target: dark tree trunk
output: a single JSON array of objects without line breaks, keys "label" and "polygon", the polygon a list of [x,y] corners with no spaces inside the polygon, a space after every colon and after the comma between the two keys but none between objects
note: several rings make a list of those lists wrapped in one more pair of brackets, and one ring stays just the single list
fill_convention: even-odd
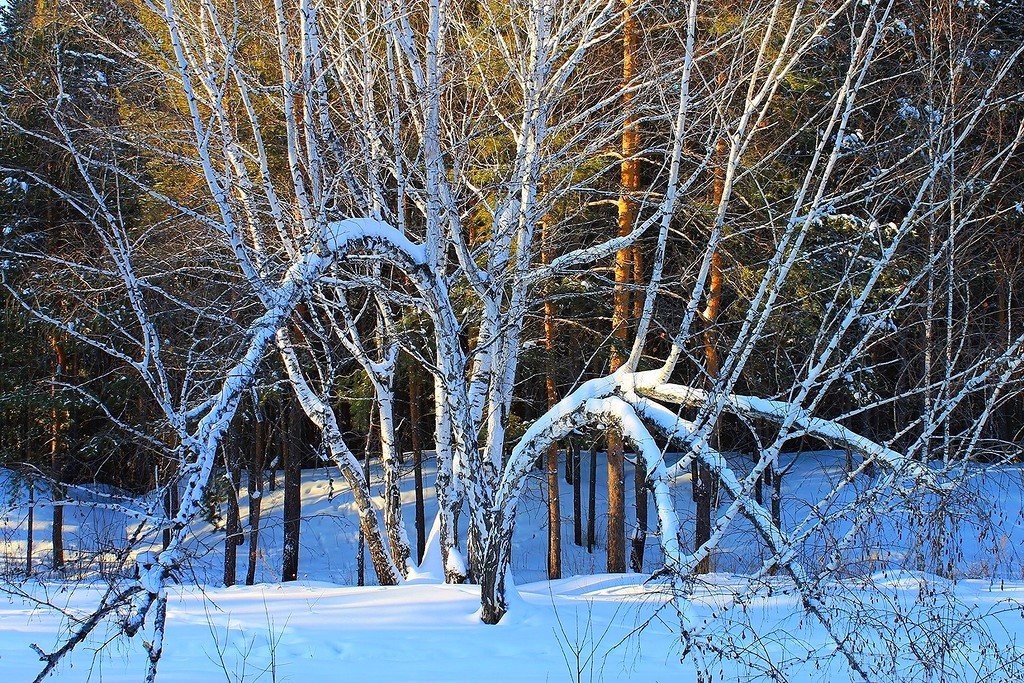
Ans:
[{"label": "dark tree trunk", "polygon": [[31,576],[33,569],[32,562],[34,535],[34,514],[35,492],[33,483],[30,478],[28,481],[28,502],[29,500],[27,527],[26,564],[26,576]]},{"label": "dark tree trunk", "polygon": [[420,383],[418,368],[410,368],[409,389],[410,437],[414,463],[415,495],[415,521],[417,544],[417,564],[422,564],[426,543],[426,528],[423,481],[421,432]]},{"label": "dark tree trunk", "polygon": [[225,586],[233,586],[236,582],[237,556],[237,546],[236,539],[241,536],[238,504],[234,489],[234,483],[228,474],[228,489],[226,505],[225,546],[223,573],[223,581]]},{"label": "dark tree trunk", "polygon": [[[176,479],[172,474],[168,483],[164,498],[164,503],[165,513],[168,519],[172,518],[177,515],[180,503]],[[166,527],[163,531],[162,545],[164,549],[168,548],[172,539],[172,530]]]},{"label": "dark tree trunk", "polygon": [[[695,460],[691,465],[691,473],[692,495],[696,510],[694,551],[710,540],[711,534],[712,489],[711,484],[711,471]],[[696,566],[695,573],[703,574],[711,571],[710,555],[706,555]]]},{"label": "dark tree trunk", "polygon": [[238,546],[244,542],[244,536],[242,532],[238,496],[241,474],[241,453],[237,442],[238,438],[238,428],[232,428],[223,446],[223,450],[226,460],[226,476],[228,484],[226,506],[226,524],[224,566],[223,582],[225,586],[232,586],[236,584],[237,570],[237,554]]},{"label": "dark tree trunk", "polygon": [[[51,491],[53,500],[62,500],[64,496],[63,475],[64,466],[60,461],[60,431],[63,414],[58,408],[56,403],[57,395],[56,385],[60,380],[66,366],[66,359],[63,347],[57,338],[51,336],[51,345],[55,354],[53,378],[54,382],[51,388],[51,399],[53,403],[51,411],[51,430],[50,447],[51,469],[54,480]],[[57,571],[64,567],[64,545],[63,541],[64,505],[54,505],[52,509],[51,539],[52,549],[52,568]]]},{"label": "dark tree trunk", "polygon": [[[28,488],[29,507],[28,511],[26,557],[26,576],[32,576],[32,560],[34,536],[34,514],[35,492],[31,477],[26,477]],[[21,454],[24,462],[29,462],[32,454],[32,441],[28,406],[23,403],[21,411],[22,417],[21,428]]]},{"label": "dark tree trunk", "polygon": [[[54,505],[52,512],[52,523],[51,527],[52,535],[52,568],[59,571],[63,569],[65,561],[64,554],[63,532],[64,520],[64,506],[60,505]],[[62,500],[64,487],[56,484],[52,488],[54,498]]]},{"label": "dark tree trunk", "polygon": [[248,542],[248,562],[245,583],[250,586],[254,584],[259,551],[259,532],[261,515],[262,499],[263,468],[265,464],[268,422],[259,419],[257,414],[254,441],[248,464],[248,475],[247,488],[249,500],[249,507],[248,520],[249,525]]},{"label": "dark tree trunk", "polygon": [[771,513],[773,524],[780,529],[782,528],[781,511],[781,487],[782,473],[772,465],[769,469],[771,480],[772,490]]},{"label": "dark tree trunk", "polygon": [[596,518],[596,481],[597,459],[596,445],[592,445],[590,449],[590,458],[588,496],[587,542],[587,547],[588,553],[593,553],[595,545]]},{"label": "dark tree trunk", "polygon": [[278,403],[278,409],[276,413],[276,423],[277,425],[275,441],[278,447],[275,456],[269,459],[268,467],[269,471],[268,476],[268,486],[270,491],[275,491],[277,487],[277,471],[287,449],[288,436],[290,427],[287,418],[287,409],[288,403],[282,401]]},{"label": "dark tree trunk", "polygon": [[[774,465],[770,465],[765,469],[764,478],[764,485],[770,490],[770,514],[773,525],[781,530],[781,473]],[[776,575],[778,571],[778,566],[773,566],[770,570],[770,575]]]},{"label": "dark tree trunk", "polygon": [[339,402],[338,409],[338,416],[339,428],[343,437],[350,437],[352,429],[351,406],[349,402],[345,400]]},{"label": "dark tree trunk", "polygon": [[574,483],[574,473],[576,465],[574,458],[570,456],[570,452],[574,452],[571,445],[568,445],[572,442],[567,442],[565,465],[564,466],[564,476],[566,484],[571,485]]},{"label": "dark tree trunk", "polygon": [[552,580],[561,578],[561,519],[559,501],[558,445],[553,444],[548,448],[547,456],[548,510],[548,579]]},{"label": "dark tree trunk", "polygon": [[[872,420],[872,415],[878,415],[873,411],[863,411],[860,418],[861,426],[861,434],[866,435],[873,440],[880,441],[881,437],[878,434],[879,428],[876,420]],[[874,478],[875,474],[875,464],[873,459],[868,464],[864,471],[869,478]]]},{"label": "dark tree trunk", "polygon": [[284,497],[284,547],[282,565],[282,581],[295,581],[298,577],[301,512],[301,481],[303,456],[306,449],[307,430],[305,423],[307,419],[297,402],[293,399],[288,410],[288,429],[287,447],[283,449]]},{"label": "dark tree trunk", "polygon": [[[765,473],[762,473],[755,482],[754,487],[754,492],[755,502],[759,505],[763,505],[764,501],[763,490],[765,485],[766,479]],[[755,464],[759,464],[763,456],[761,451],[759,449],[757,455],[755,462]]]},{"label": "dark tree trunk", "polygon": [[573,477],[572,481],[573,493],[573,511],[574,533],[574,544],[581,547],[583,543],[581,503],[581,466],[580,449],[578,445],[572,443],[571,448],[571,458],[567,457],[567,461],[573,462]]},{"label": "dark tree trunk", "polygon": [[643,570],[644,553],[648,528],[648,504],[646,480],[646,465],[642,456],[637,452],[634,481],[635,506],[637,519],[631,546],[631,570],[640,574]]}]

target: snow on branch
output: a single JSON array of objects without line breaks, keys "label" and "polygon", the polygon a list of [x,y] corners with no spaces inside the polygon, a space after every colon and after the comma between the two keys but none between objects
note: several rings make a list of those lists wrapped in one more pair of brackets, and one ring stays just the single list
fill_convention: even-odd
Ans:
[{"label": "snow on branch", "polygon": [[[683,443],[695,451],[697,457],[706,464],[733,500],[726,512],[717,519],[709,539],[676,566],[685,586],[692,584],[692,570],[719,543],[738,512],[742,511],[765,541],[773,555],[767,564],[785,568],[792,578],[801,598],[804,608],[820,622],[850,665],[865,681],[869,679],[845,641],[837,632],[811,579],[801,564],[794,559],[795,543],[775,525],[766,509],[752,498],[749,484],[759,477],[768,461],[764,459],[747,478],[746,483],[740,482],[722,455],[697,436],[699,432],[695,425],[675,415],[663,406],[641,397],[635,397],[631,404],[635,411],[649,421],[668,438]],[[676,604],[677,613],[684,616],[680,620],[684,649],[694,642],[697,634],[690,620],[686,619],[687,609]],[[671,564],[666,563],[666,570],[674,569]]]},{"label": "snow on branch", "polygon": [[622,372],[588,381],[537,419],[520,439],[508,459],[495,500],[495,509],[500,509],[506,518],[513,516],[524,481],[537,457],[552,444],[589,425],[602,427],[615,424],[643,457],[654,492],[661,530],[661,543],[667,562],[678,568],[681,556],[677,535],[679,524],[668,486],[668,474],[664,464],[662,451],[633,407],[617,395],[622,377],[628,375]]},{"label": "snow on branch", "polygon": [[385,222],[369,218],[352,218],[328,223],[324,231],[323,243],[328,252],[335,258],[340,258],[357,249],[371,251],[401,267],[414,268],[424,265],[427,261],[424,247],[411,241],[397,229]]},{"label": "snow on branch", "polygon": [[[789,419],[807,434],[849,449],[894,470],[904,472],[916,480],[933,488],[945,488],[937,479],[936,474],[919,462],[854,432],[833,421],[812,416],[802,407],[794,403],[729,393],[725,398],[724,408],[736,414],[750,418],[759,418],[772,422],[781,423]],[[711,399],[708,391],[690,386],[659,382],[647,383],[648,378],[660,379],[659,373],[637,373],[638,380],[636,390],[642,395],[655,399],[693,407],[699,406]]]}]

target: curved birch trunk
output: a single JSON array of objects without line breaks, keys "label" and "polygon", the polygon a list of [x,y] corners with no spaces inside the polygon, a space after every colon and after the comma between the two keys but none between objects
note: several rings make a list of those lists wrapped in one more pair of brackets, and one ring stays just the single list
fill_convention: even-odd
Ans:
[{"label": "curved birch trunk", "polygon": [[511,559],[511,551],[516,509],[525,480],[537,457],[554,443],[565,438],[572,432],[588,425],[613,426],[635,445],[647,464],[647,476],[652,482],[655,493],[654,499],[659,521],[659,539],[671,575],[676,575],[681,564],[681,557],[677,538],[678,522],[668,485],[668,478],[660,450],[632,407],[616,395],[621,391],[620,382],[632,376],[625,371],[586,383],[539,418],[523,436],[510,455],[488,517],[488,535],[484,550],[481,576],[481,619],[488,624],[497,623],[507,611],[506,582]]}]

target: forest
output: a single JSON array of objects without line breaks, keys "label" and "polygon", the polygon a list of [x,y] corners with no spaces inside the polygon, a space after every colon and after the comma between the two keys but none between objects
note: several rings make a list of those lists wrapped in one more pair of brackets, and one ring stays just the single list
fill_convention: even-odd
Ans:
[{"label": "forest", "polygon": [[[991,681],[1024,677],[1024,553],[1024,109],[1024,3],[1019,0],[341,0],[0,0],[0,604],[0,664],[18,680],[324,680],[340,665],[381,680]],[[331,606],[307,623],[300,603],[316,593]],[[466,640],[468,654],[446,651],[437,629]],[[432,648],[446,664],[428,674],[421,654]]]}]

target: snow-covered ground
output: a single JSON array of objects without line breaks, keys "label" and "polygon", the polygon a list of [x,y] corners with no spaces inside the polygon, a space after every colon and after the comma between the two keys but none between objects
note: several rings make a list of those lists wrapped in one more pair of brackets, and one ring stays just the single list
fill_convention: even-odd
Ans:
[{"label": "snow-covered ground", "polygon": [[[636,632],[662,602],[636,575],[598,575],[520,586],[522,600],[498,627],[483,626],[476,616],[479,593],[473,586],[411,585],[396,587],[347,587],[315,582],[201,589],[194,587],[172,591],[167,648],[160,668],[164,682],[229,681],[296,681],[372,680],[393,682],[560,681],[694,681],[693,661],[678,663],[677,645],[667,624],[655,619],[641,634]],[[786,669],[788,681],[838,681],[858,680],[832,652],[823,631],[802,617],[795,597],[783,594],[755,601],[744,617],[722,623],[717,639],[749,650],[749,664],[730,660],[713,666],[718,681],[748,680],[771,662]],[[62,621],[52,611],[34,611],[23,600],[0,600],[0,667],[5,681],[30,681],[39,668],[28,647],[33,641],[46,648],[54,644]],[[982,581],[967,581],[957,585],[957,595],[977,613],[988,613],[984,627],[993,636],[985,655],[979,645],[961,639],[958,656],[973,667],[998,669],[996,644],[1006,644],[1024,625],[1015,603],[1024,597],[1024,584],[1001,587]],[[146,662],[140,644],[117,640],[98,655],[94,646],[114,633],[99,634],[53,677],[58,681],[139,681]],[[919,597],[918,582],[911,575],[877,578],[871,591],[880,614],[894,604],[912,605]],[[85,612],[99,597],[95,589],[78,589],[67,595],[55,587],[30,586],[31,592]],[[713,574],[694,597],[701,615],[737,585],[735,576]],[[948,608],[936,638],[954,642],[958,636],[957,612]],[[923,666],[904,651],[903,680],[915,680]],[[1018,668],[980,680],[1020,680]],[[764,635],[759,646],[751,636],[755,627]],[[913,631],[897,632],[905,647]]]},{"label": "snow-covered ground", "polygon": [[[679,663],[679,647],[661,583],[647,581],[648,574],[604,575],[604,460],[598,458],[597,547],[593,555],[573,543],[572,487],[562,485],[563,580],[546,582],[546,486],[539,473],[530,480],[517,521],[513,568],[519,594],[504,622],[493,628],[478,622],[478,590],[473,586],[443,586],[422,579],[401,587],[355,587],[357,531],[351,499],[343,482],[329,468],[304,472],[300,582],[280,585],[282,489],[265,493],[258,586],[222,588],[223,532],[206,523],[194,530],[195,572],[172,590],[167,647],[160,668],[163,681],[311,681],[347,679],[389,681],[661,681],[694,679],[693,654]],[[1024,627],[1021,469],[1008,467],[976,479],[946,514],[943,561],[953,568],[951,581],[914,572],[916,539],[934,529],[906,514],[881,515],[850,558],[851,569],[843,583],[824,587],[838,627],[856,651],[876,653],[866,659],[894,680],[1019,680],[1014,635]],[[716,559],[716,571],[696,584],[693,601],[697,623],[714,612],[718,617],[709,628],[708,668],[720,681],[748,680],[779,667],[791,681],[857,680],[817,621],[807,618],[785,578],[773,578],[750,591],[745,574],[759,566],[763,552],[748,526],[738,521]],[[25,595],[0,596],[0,681],[31,680],[40,666],[29,644],[48,650],[66,633],[67,616],[85,613],[99,600],[100,587],[85,581],[68,586],[45,574],[20,586]],[[117,638],[113,631],[98,632],[53,677],[60,681],[137,681],[144,668],[143,633],[133,641]],[[787,526],[797,524],[832,481],[843,475],[844,454],[832,452],[800,455],[783,484],[783,516]],[[113,547],[124,538],[128,520],[111,510],[67,509],[65,534],[68,549]],[[0,533],[0,556],[10,574],[25,566],[25,509],[6,506]],[[688,477],[680,476],[675,487],[685,548],[691,543],[693,508]],[[36,511],[34,559],[41,570],[49,560],[49,511],[42,507]],[[841,520],[806,544],[804,561],[809,563],[843,527]],[[660,558],[653,537],[647,545],[645,569],[654,570]],[[411,476],[405,481],[408,526],[414,542]],[[34,606],[37,598],[67,607],[62,613]],[[246,546],[239,547],[239,579],[245,576]],[[750,595],[731,610],[722,610],[736,594]],[[716,658],[713,650],[743,654],[739,659]],[[427,519],[437,507],[428,485]],[[583,511],[585,517],[587,470],[583,472]],[[928,663],[940,649],[948,660]]]}]

